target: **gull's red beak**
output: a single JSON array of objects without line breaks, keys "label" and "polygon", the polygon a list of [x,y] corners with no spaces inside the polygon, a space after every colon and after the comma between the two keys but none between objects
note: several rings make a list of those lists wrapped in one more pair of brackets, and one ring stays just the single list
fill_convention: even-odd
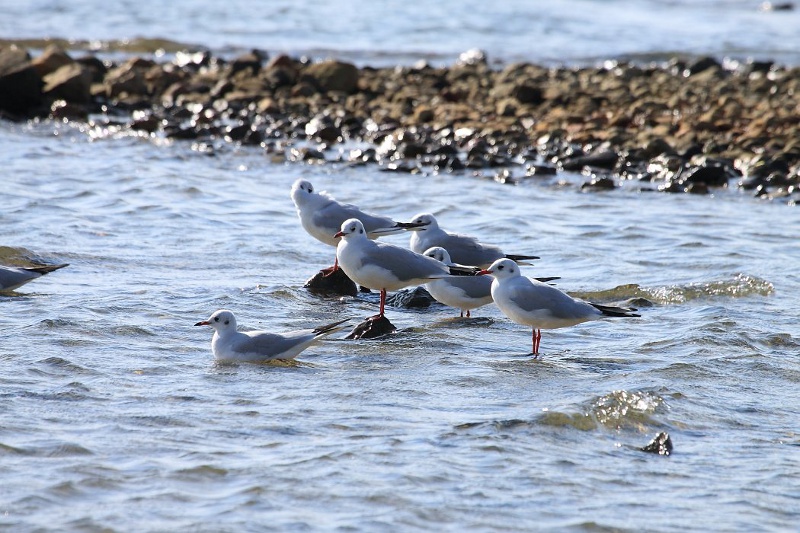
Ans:
[{"label": "gull's red beak", "polygon": [[477,272],[477,275],[489,275],[493,273],[493,271],[491,270],[485,269]]},{"label": "gull's red beak", "polygon": [[193,325],[196,326],[203,326],[210,325],[210,322],[206,321],[200,321]]},{"label": "gull's red beak", "polygon": [[344,236],[344,232],[340,231],[334,235],[334,239],[335,238],[343,237]]}]

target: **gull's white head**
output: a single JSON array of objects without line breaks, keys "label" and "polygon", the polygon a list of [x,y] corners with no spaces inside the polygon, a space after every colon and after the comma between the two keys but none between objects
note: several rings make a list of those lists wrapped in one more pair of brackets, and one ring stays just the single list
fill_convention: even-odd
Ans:
[{"label": "gull's white head", "polygon": [[314,189],[312,185],[309,181],[302,179],[298,179],[293,184],[291,192],[291,197],[295,204],[298,205],[314,194]]},{"label": "gull's white head", "polygon": [[498,280],[506,279],[520,276],[521,274],[520,270],[517,264],[511,259],[504,258],[497,260],[489,266],[489,268],[479,272],[479,274],[487,274],[492,276]]},{"label": "gull's white head", "polygon": [[226,331],[236,331],[237,324],[234,314],[228,310],[222,309],[215,312],[206,320],[196,323],[195,326],[205,326],[203,325],[211,326],[219,335]]},{"label": "gull's white head", "polygon": [[426,250],[423,255],[430,257],[447,265],[450,265],[452,262],[449,254],[446,249],[436,246],[437,247],[432,247]]},{"label": "gull's white head", "polygon": [[333,236],[336,238],[341,237],[347,240],[353,238],[362,238],[366,239],[368,238],[364,227],[361,221],[355,218],[351,218],[343,222],[339,231]]},{"label": "gull's white head", "polygon": [[438,223],[436,219],[433,214],[427,213],[423,213],[415,215],[411,222],[417,224],[422,224],[422,226],[414,231],[425,231],[428,229],[438,229]]}]

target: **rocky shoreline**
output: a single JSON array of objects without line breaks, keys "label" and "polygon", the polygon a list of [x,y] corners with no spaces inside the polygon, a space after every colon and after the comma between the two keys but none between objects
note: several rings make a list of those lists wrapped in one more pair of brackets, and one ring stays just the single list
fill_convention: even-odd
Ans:
[{"label": "rocky shoreline", "polygon": [[0,50],[0,117],[7,120],[52,119],[112,125],[149,135],[190,141],[211,152],[223,142],[260,146],[273,158],[312,163],[374,164],[389,172],[473,172],[512,184],[525,179],[556,179],[561,170],[582,173],[584,190],[609,190],[627,181],[647,190],[706,194],[722,187],[738,187],[755,196],[795,203],[800,197],[800,70],[765,62],[738,62],[704,58],[645,65],[608,61],[598,67],[553,68],[527,64],[491,65],[480,51],[465,52],[451,67],[433,67],[423,63],[409,67],[371,68],[334,60],[316,62],[255,51],[227,61],[206,51],[175,53],[168,62],[141,56],[114,62],[89,54],[76,58],[59,46],[49,46],[36,57],[24,48],[8,44]]}]

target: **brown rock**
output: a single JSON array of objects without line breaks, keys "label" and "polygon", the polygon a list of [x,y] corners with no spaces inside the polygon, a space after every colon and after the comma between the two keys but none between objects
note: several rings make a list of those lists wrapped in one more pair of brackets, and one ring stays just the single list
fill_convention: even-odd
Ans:
[{"label": "brown rock", "polygon": [[339,61],[324,61],[324,62],[313,64],[305,68],[304,74],[312,78],[323,91],[330,92],[334,91],[348,93],[354,93],[358,86],[359,72],[357,68],[352,64]]},{"label": "brown rock", "polygon": [[54,45],[50,45],[44,50],[42,54],[35,58],[31,62],[32,66],[36,69],[39,75],[43,78],[47,75],[52,73],[62,67],[73,63],[74,61],[60,46]]}]

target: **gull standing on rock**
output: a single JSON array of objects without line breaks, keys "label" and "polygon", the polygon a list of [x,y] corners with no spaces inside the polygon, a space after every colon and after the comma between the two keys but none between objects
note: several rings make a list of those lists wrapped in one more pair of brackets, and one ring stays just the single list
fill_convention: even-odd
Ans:
[{"label": "gull standing on rock", "polygon": [[[344,221],[353,218],[360,220],[366,229],[368,238],[374,239],[382,235],[396,233],[402,231],[415,229],[419,224],[404,223],[395,221],[389,217],[371,214],[362,211],[356,206],[339,202],[325,192],[316,192],[310,182],[299,178],[292,186],[291,197],[295,205],[303,228],[313,237],[323,243],[333,247],[337,246],[338,238],[334,236],[340,229]],[[331,270],[335,270],[339,266],[337,261]]]},{"label": "gull standing on rock", "polygon": [[384,318],[386,291],[394,291],[414,285],[421,285],[436,279],[451,277],[451,268],[442,263],[431,258],[394,245],[370,240],[363,224],[357,219],[353,218],[345,221],[335,236],[341,239],[337,247],[337,258],[339,266],[353,281],[367,288],[380,291],[380,303],[379,314],[370,318],[377,319]]},{"label": "gull standing on rock", "polygon": [[550,285],[522,276],[518,265],[510,259],[499,259],[480,273],[491,275],[494,279],[491,286],[491,291],[494,301],[503,313],[514,322],[532,327],[533,355],[538,356],[542,329],[554,329],[572,326],[588,321],[599,319],[605,316],[620,317],[640,317],[633,312],[637,309],[601,305],[580,300],[572,297]]},{"label": "gull standing on rock", "polygon": [[198,322],[194,326],[210,326],[215,330],[211,343],[214,356],[219,362],[237,362],[260,363],[276,360],[290,360],[323,337],[343,329],[347,319],[311,329],[303,329],[281,334],[271,333],[264,331],[253,331],[241,332],[237,331],[237,324],[235,316],[231,311],[222,309],[215,312],[206,320]]},{"label": "gull standing on rock", "polygon": [[447,250],[451,258],[455,263],[486,268],[496,259],[507,258],[517,261],[531,260],[540,258],[532,255],[507,255],[497,246],[480,242],[475,238],[470,236],[448,232],[440,228],[436,219],[432,214],[423,213],[415,216],[412,220],[412,224],[417,224],[421,227],[416,228],[410,239],[410,248],[417,253],[422,253],[431,247],[438,246]]},{"label": "gull standing on rock", "polygon": [[62,264],[58,265],[47,265],[28,267],[18,267],[4,266],[0,265],[0,291],[11,291],[31,281],[51,272],[68,266],[68,264]]}]

